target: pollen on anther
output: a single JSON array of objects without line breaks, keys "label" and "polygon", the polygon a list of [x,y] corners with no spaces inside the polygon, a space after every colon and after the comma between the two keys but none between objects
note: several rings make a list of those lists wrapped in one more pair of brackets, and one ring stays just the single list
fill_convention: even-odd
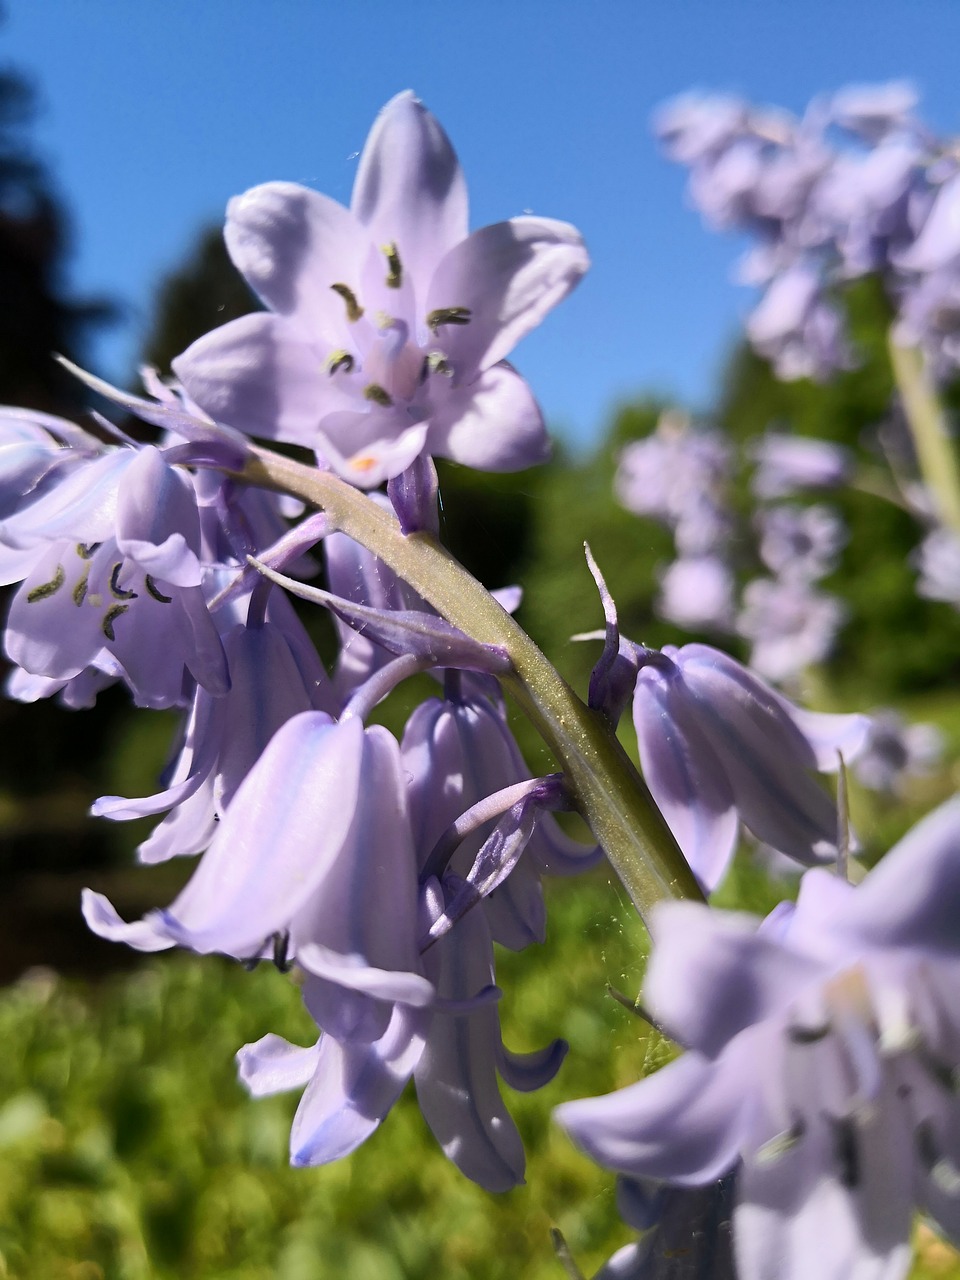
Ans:
[{"label": "pollen on anther", "polygon": [[382,246],[382,251],[386,257],[389,270],[385,280],[388,287],[396,289],[400,288],[402,283],[402,266],[397,246],[393,241]]},{"label": "pollen on anther", "polygon": [[389,393],[380,384],[370,383],[364,389],[363,394],[365,398],[383,407],[389,407],[393,405],[393,400]]},{"label": "pollen on anther", "polygon": [[101,626],[103,632],[107,639],[111,641],[115,640],[115,636],[114,623],[120,616],[128,610],[129,606],[125,604],[117,604],[110,607],[104,615]]},{"label": "pollen on anther", "polygon": [[337,282],[330,285],[331,289],[339,295],[345,303],[348,320],[353,323],[359,320],[364,313],[364,309],[360,305],[354,292],[346,284]]},{"label": "pollen on anther", "polygon": [[27,603],[33,603],[51,597],[63,586],[66,576],[63,566],[58,564],[54,577],[47,582],[38,586],[30,591],[27,596]]}]

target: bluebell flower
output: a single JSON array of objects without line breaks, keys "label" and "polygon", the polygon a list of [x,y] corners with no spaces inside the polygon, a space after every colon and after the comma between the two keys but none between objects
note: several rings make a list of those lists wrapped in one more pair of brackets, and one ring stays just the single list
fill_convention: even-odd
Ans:
[{"label": "bluebell flower", "polygon": [[834,801],[812,776],[819,769],[836,770],[838,750],[847,760],[857,757],[869,725],[865,716],[818,715],[796,708],[749,670],[718,650],[693,643],[679,649],[668,645],[660,652],[644,651],[635,689],[633,711],[643,772],[652,794],[700,883],[710,891],[721,881],[733,855],[741,822],[757,837],[806,866],[837,856],[838,822]]},{"label": "bluebell flower", "polygon": [[926,1210],[952,1240],[960,1240],[960,1113],[954,1084],[960,1060],[960,930],[960,800],[954,798],[918,825],[856,888],[820,869],[806,873],[796,907],[785,907],[763,925],[753,917],[682,903],[662,904],[653,911],[654,948],[643,994],[651,1013],[688,1052],[650,1078],[604,1098],[567,1103],[555,1113],[580,1146],[600,1162],[635,1177],[659,1179],[680,1187],[704,1186],[735,1170],[737,1193],[734,1227],[737,1272],[742,1280],[804,1280],[812,1274],[878,1280],[906,1276],[910,1260],[909,1238],[916,1207]]},{"label": "bluebell flower", "polygon": [[466,186],[454,152],[440,125],[411,93],[401,93],[382,109],[361,156],[350,208],[293,183],[273,182],[253,189],[229,202],[225,238],[231,258],[270,311],[240,318],[201,338],[173,363],[191,397],[213,417],[251,434],[304,444],[346,479],[367,489],[402,473],[425,451],[478,467],[505,471],[543,460],[548,449],[542,418],[528,388],[503,357],[575,286],[589,264],[579,233],[566,223],[527,215],[468,234]]}]

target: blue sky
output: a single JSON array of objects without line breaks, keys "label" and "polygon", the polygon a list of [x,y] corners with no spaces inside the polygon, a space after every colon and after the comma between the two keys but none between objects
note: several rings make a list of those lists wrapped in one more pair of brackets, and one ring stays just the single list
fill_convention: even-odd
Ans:
[{"label": "blue sky", "polygon": [[568,439],[589,445],[620,398],[645,388],[706,408],[750,297],[730,281],[738,246],[705,230],[683,199],[684,174],[659,157],[648,127],[656,104],[691,87],[730,89],[799,110],[814,93],[849,83],[907,77],[919,84],[926,116],[940,131],[960,130],[960,4],[955,0],[315,0],[8,0],[2,57],[36,77],[45,108],[34,135],[73,211],[76,244],[70,283],[80,293],[112,295],[129,306],[127,320],[95,348],[98,371],[122,379],[134,363],[154,284],[186,254],[201,223],[220,220],[227,198],[258,182],[279,178],[306,183],[348,203],[358,150],[379,107],[398,90],[411,86],[442,121],[457,148],[470,185],[474,226],[528,211],[575,222],[586,236],[595,264],[585,283],[515,354],[555,427]]}]

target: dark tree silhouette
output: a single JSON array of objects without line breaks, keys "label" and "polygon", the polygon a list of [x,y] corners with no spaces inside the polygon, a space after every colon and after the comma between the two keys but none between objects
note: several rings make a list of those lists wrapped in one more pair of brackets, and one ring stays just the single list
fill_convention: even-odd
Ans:
[{"label": "dark tree silhouette", "polygon": [[117,309],[104,301],[76,302],[65,295],[62,270],[69,248],[69,227],[65,208],[56,193],[46,167],[32,151],[28,134],[37,112],[37,91],[21,73],[8,67],[0,69],[0,401],[53,412],[76,413],[82,405],[83,392],[50,357],[56,351],[82,361],[85,339],[93,326],[115,319]]}]

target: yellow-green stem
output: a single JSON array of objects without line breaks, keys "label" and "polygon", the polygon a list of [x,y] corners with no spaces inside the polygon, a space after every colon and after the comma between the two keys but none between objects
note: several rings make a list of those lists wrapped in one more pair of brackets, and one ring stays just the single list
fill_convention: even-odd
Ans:
[{"label": "yellow-green stem", "polygon": [[605,716],[585,705],[550,664],[532,640],[483,587],[437,540],[425,532],[404,535],[394,517],[337,477],[258,448],[237,478],[252,484],[285,492],[323,510],[333,525],[369,549],[428,601],[442,616],[480,642],[502,646],[509,655],[513,670],[501,679],[547,743],[564,772],[572,798],[644,919],[657,900],[687,898],[702,900],[701,892],[671,833],[642,780]]},{"label": "yellow-green stem", "polygon": [[888,343],[892,368],[908,425],[914,441],[921,475],[932,497],[936,514],[941,523],[960,535],[960,471],[945,413],[922,352],[919,348],[903,346],[897,343],[891,331]]}]

